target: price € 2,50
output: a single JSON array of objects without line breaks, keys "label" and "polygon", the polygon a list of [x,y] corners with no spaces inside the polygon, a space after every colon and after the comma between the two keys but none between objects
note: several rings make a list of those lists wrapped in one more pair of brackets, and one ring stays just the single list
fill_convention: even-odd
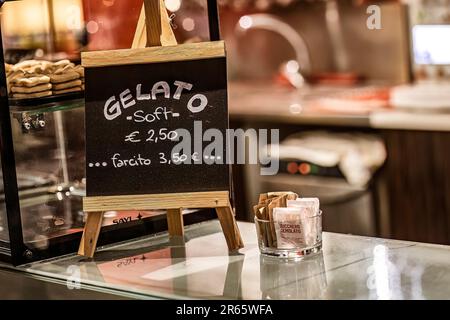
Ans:
[{"label": "price \u20ac 2,50", "polygon": [[125,136],[124,140],[125,142],[134,143],[146,142],[147,143],[157,143],[161,141],[168,141],[166,140],[174,141],[178,138],[178,133],[174,130],[170,130],[167,128],[160,128],[159,130],[149,129],[145,134],[138,130],[134,131],[129,134]]}]

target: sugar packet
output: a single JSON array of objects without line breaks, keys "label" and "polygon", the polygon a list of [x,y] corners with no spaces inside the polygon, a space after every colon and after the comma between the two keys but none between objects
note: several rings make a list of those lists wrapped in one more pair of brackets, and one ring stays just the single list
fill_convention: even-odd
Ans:
[{"label": "sugar packet", "polygon": [[318,198],[299,198],[295,200],[287,200],[287,207],[297,208],[300,210],[301,222],[303,226],[305,242],[307,246],[311,246],[315,244],[317,240],[319,234],[321,234],[321,224],[320,217],[318,217],[320,210],[320,203]]},{"label": "sugar packet", "polygon": [[296,207],[305,208],[304,215],[305,213],[305,218],[308,217],[312,217],[318,214],[320,209],[320,202],[318,198],[297,198],[299,199],[291,200],[287,200],[287,207]]},{"label": "sugar packet", "polygon": [[260,223],[260,230],[262,239],[265,245],[273,248],[277,248],[277,238],[274,223],[273,212],[274,208],[279,207],[287,207],[287,200],[292,200],[298,198],[298,194],[288,191],[282,191],[280,192],[272,192],[260,194],[258,205],[253,206],[254,213],[256,218],[263,220],[269,221],[269,223]]},{"label": "sugar packet", "polygon": [[302,221],[302,209],[295,207],[277,207],[273,209],[273,218],[277,241],[277,249],[290,249],[297,248],[305,246],[304,227]]}]

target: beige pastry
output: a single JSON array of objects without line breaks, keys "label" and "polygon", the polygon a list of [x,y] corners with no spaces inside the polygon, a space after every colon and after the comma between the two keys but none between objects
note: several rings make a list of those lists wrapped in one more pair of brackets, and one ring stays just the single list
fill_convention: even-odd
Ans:
[{"label": "beige pastry", "polygon": [[74,68],[75,66],[75,64],[66,59],[65,60],[61,60],[57,62],[53,63],[53,68],[52,72],[55,74],[60,74],[68,71]]},{"label": "beige pastry", "polygon": [[84,78],[85,74],[84,73],[84,69],[81,65],[77,65],[74,69],[75,72],[79,73],[82,78]]},{"label": "beige pastry", "polygon": [[72,64],[70,61],[71,60],[65,59],[63,60],[61,60],[53,63],[54,66],[57,67],[63,67],[67,65]]},{"label": "beige pastry", "polygon": [[54,69],[53,73],[58,75],[66,73],[71,71],[75,71],[74,69],[75,65],[73,64],[70,64]]},{"label": "beige pastry", "polygon": [[63,74],[54,74],[50,75],[51,82],[54,83],[60,83],[67,82],[73,80],[79,79],[80,77],[80,75],[76,72],[73,71],[69,71]]},{"label": "beige pastry", "polygon": [[53,87],[54,90],[61,90],[70,88],[74,87],[78,87],[82,85],[82,84],[81,80],[72,80],[72,81],[61,83],[54,84]]},{"label": "beige pastry", "polygon": [[15,84],[17,86],[33,87],[41,84],[45,84],[50,82],[50,77],[44,75],[40,76],[32,75],[34,76],[29,76],[26,78],[20,78],[14,79],[11,83]]},{"label": "beige pastry", "polygon": [[55,66],[54,65],[54,63],[50,61],[44,60],[42,60],[40,64],[41,65],[45,67],[46,68]]},{"label": "beige pastry", "polygon": [[22,61],[14,65],[14,70],[21,70],[38,65],[39,63],[40,65],[40,61],[36,60],[24,60],[26,61]]},{"label": "beige pastry", "polygon": [[24,72],[20,70],[15,70],[17,71],[10,71],[8,75],[7,76],[7,81],[12,83],[13,82],[17,79],[25,77],[25,72]]},{"label": "beige pastry", "polygon": [[14,86],[11,88],[11,92],[16,93],[35,93],[39,92],[46,91],[50,90],[52,87],[53,86],[49,83],[45,84],[43,84],[32,87],[22,87]]},{"label": "beige pastry", "polygon": [[52,91],[41,91],[43,92],[29,93],[15,93],[11,96],[14,98],[24,99],[37,98],[50,96],[52,95]]},{"label": "beige pastry", "polygon": [[16,79],[22,77],[23,77],[24,73],[20,71],[14,71],[11,69],[8,73],[6,78],[7,86],[7,92],[10,93],[11,88],[13,84],[12,82]]},{"label": "beige pastry", "polygon": [[78,92],[82,90],[81,87],[75,87],[71,88],[62,90],[53,90],[53,94],[57,95],[62,94],[74,92]]},{"label": "beige pastry", "polygon": [[35,65],[25,69],[26,71],[30,73],[43,74],[47,74],[52,73],[53,67],[52,63],[44,61],[42,63]]},{"label": "beige pastry", "polygon": [[34,73],[36,72],[40,74],[44,71],[52,70],[53,66],[53,63],[45,60],[28,60],[21,62],[13,66],[13,70],[20,70],[25,72]]},{"label": "beige pastry", "polygon": [[5,71],[7,74],[11,72],[13,67],[11,64],[5,63]]}]

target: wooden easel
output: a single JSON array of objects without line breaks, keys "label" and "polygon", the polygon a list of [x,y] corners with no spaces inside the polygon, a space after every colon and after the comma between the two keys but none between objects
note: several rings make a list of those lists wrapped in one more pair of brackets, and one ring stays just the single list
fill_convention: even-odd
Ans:
[{"label": "wooden easel", "polygon": [[[88,214],[78,253],[83,256],[93,257],[102,224],[104,211],[146,210],[167,209],[167,215],[168,231],[170,236],[184,236],[184,226],[182,212],[182,208],[215,208],[229,249],[233,251],[243,247],[243,244],[230,201],[229,191],[216,191],[212,192],[201,192],[161,194],[114,196],[106,196],[84,197],[83,202],[83,210]],[[163,0],[144,0],[144,5],[141,12],[132,46],[134,48],[157,46],[170,46],[178,44],[171,28],[169,19]]]}]

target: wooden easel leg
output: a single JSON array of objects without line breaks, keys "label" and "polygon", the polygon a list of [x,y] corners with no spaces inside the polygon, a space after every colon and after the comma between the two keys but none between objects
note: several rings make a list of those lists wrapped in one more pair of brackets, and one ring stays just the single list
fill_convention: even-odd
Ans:
[{"label": "wooden easel leg", "polygon": [[170,236],[183,236],[184,234],[184,225],[183,220],[182,209],[180,208],[178,209],[168,209],[167,211],[167,215],[168,231]]},{"label": "wooden easel leg", "polygon": [[100,231],[102,225],[103,217],[103,212],[90,212],[87,214],[87,218],[82,237],[79,248],[78,253],[80,255],[92,258],[95,252]]},{"label": "wooden easel leg", "polygon": [[243,247],[243,242],[235,218],[233,211],[230,204],[226,207],[216,207],[216,211],[221,224],[222,229],[227,243],[229,251],[234,251],[239,249]]}]

